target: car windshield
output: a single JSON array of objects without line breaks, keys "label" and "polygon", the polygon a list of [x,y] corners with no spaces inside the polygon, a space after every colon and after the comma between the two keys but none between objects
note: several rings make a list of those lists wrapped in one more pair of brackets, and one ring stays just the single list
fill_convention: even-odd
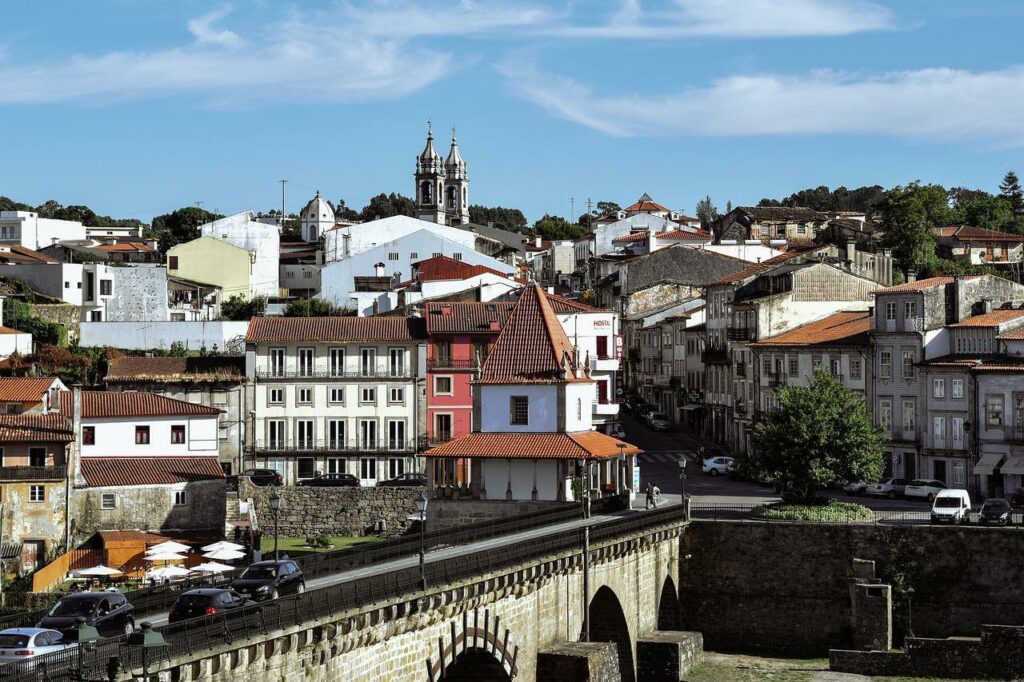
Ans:
[{"label": "car windshield", "polygon": [[961,506],[960,500],[958,498],[948,497],[941,497],[935,500],[935,507],[942,508],[957,508]]},{"label": "car windshield", "polygon": [[24,647],[28,646],[30,637],[26,635],[16,634],[0,634],[0,648],[7,647]]},{"label": "car windshield", "polygon": [[998,499],[996,500],[989,500],[985,502],[984,508],[992,510],[1005,510],[1010,506],[1006,500]]},{"label": "car windshield", "polygon": [[241,576],[244,579],[271,579],[277,577],[277,571],[276,567],[250,567],[245,570]]},{"label": "car windshield", "polygon": [[651,419],[654,420],[654,419],[667,420],[667,418],[664,414],[659,412],[656,412],[651,414]]},{"label": "car windshield", "polygon": [[76,616],[80,615],[85,616],[92,614],[96,609],[96,602],[82,599],[67,599],[58,601],[48,613],[49,616]]}]

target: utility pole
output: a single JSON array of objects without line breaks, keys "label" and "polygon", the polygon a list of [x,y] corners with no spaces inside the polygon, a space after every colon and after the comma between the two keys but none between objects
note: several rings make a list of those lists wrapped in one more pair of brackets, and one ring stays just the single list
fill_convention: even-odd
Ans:
[{"label": "utility pole", "polygon": [[584,642],[590,642],[590,606],[589,602],[590,584],[590,549],[589,526],[585,526],[583,530],[583,616],[582,636],[581,639]]},{"label": "utility pole", "polygon": [[284,230],[284,223],[286,215],[285,213],[286,203],[286,185],[288,181],[283,179],[284,180],[280,180],[281,186],[281,229]]},{"label": "utility pole", "polygon": [[570,210],[569,223],[572,224],[575,220],[574,197],[570,197]]}]

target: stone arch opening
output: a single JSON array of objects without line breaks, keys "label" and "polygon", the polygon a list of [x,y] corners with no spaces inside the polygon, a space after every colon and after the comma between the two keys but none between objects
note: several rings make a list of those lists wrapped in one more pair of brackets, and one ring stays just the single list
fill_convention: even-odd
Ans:
[{"label": "stone arch opening", "polygon": [[675,584],[671,576],[666,576],[661,592],[658,610],[657,630],[682,630],[682,615],[681,604]]},{"label": "stone arch opening", "polygon": [[635,670],[633,656],[633,645],[626,618],[620,602],[613,590],[603,585],[595,594],[590,603],[590,642],[610,642],[615,644],[617,649],[620,673],[623,682],[635,682]]},{"label": "stone arch opening", "polygon": [[445,668],[443,678],[447,682],[511,682],[512,678],[506,670],[502,662],[490,652],[480,647],[471,647],[456,656],[454,661]]}]

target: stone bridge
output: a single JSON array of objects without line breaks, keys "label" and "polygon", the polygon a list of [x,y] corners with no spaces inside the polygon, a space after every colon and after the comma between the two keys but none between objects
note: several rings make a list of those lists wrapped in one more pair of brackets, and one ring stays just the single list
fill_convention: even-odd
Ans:
[{"label": "stone bridge", "polygon": [[[603,533],[591,544],[587,566],[582,553],[583,531],[576,532],[580,542],[564,542],[562,547],[541,556],[445,584],[273,630],[249,639],[241,638],[190,656],[182,655],[152,666],[162,680],[186,682],[193,680],[343,680],[347,682],[499,680],[602,680],[680,680],[686,666],[701,650],[700,635],[677,631],[681,619],[678,593],[681,535],[686,525],[682,513],[664,514],[659,509],[642,528],[636,525],[640,513],[610,523],[622,525],[622,533]],[[585,604],[589,605],[589,643],[584,636]],[[316,592],[306,592],[305,598],[316,598]]]}]

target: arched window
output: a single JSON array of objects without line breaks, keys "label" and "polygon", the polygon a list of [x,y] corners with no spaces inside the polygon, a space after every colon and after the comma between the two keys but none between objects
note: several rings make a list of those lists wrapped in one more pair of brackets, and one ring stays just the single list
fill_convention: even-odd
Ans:
[{"label": "arched window", "polygon": [[577,420],[579,421],[583,419],[583,407],[582,398],[577,398]]}]

